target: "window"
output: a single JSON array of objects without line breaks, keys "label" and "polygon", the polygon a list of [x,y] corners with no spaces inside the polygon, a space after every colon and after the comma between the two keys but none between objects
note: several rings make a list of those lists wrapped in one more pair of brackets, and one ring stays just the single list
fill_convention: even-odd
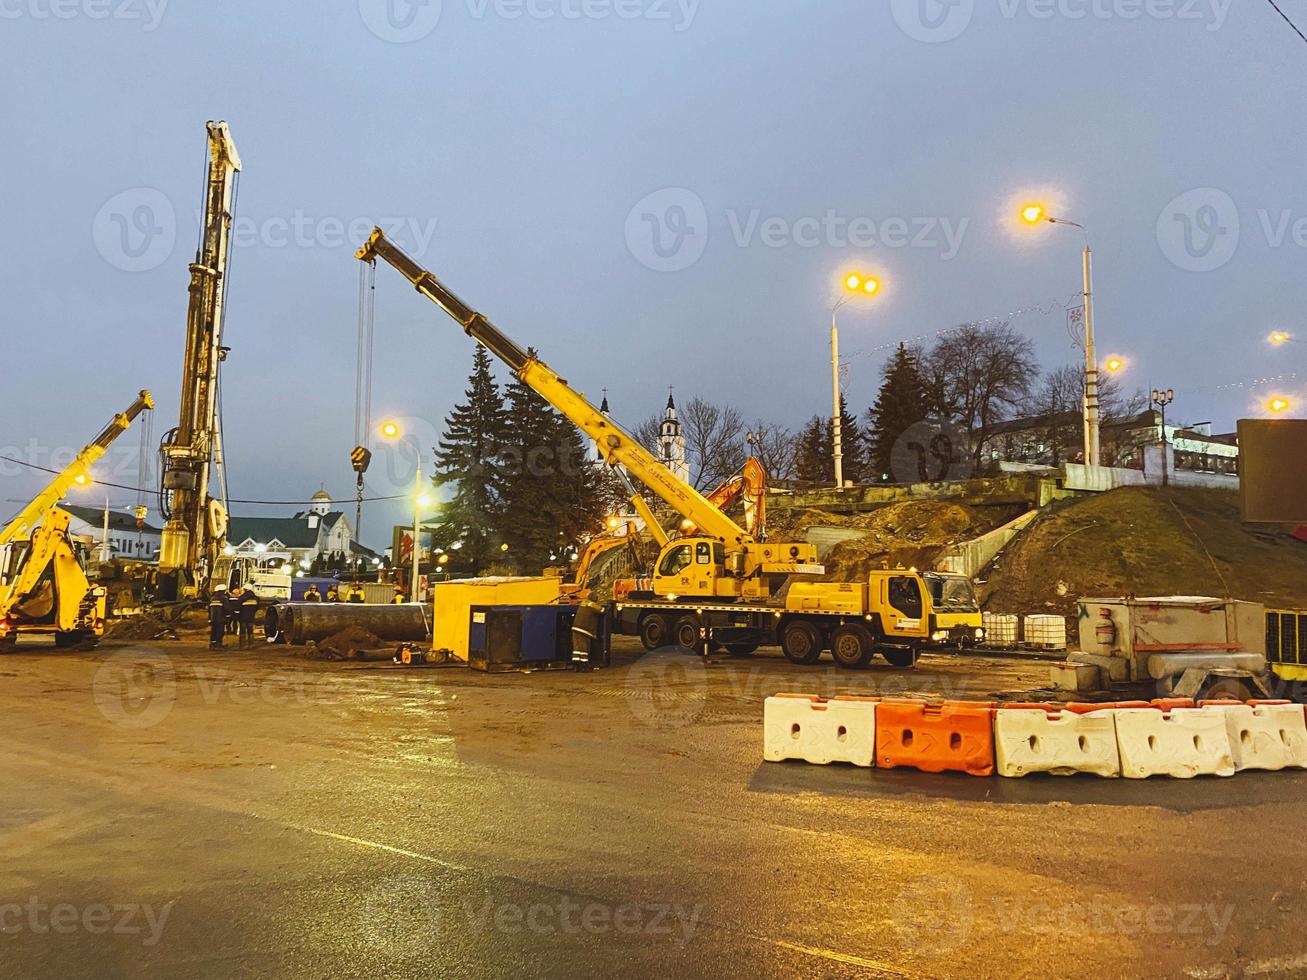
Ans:
[{"label": "window", "polygon": [[890,579],[888,590],[889,603],[892,607],[908,617],[921,617],[923,613],[923,603],[920,588],[916,579],[908,576],[895,576]]},{"label": "window", "polygon": [[695,560],[697,564],[708,564],[712,562],[712,550],[709,542],[698,542],[695,546]]},{"label": "window", "polygon": [[692,545],[686,544],[675,547],[668,551],[659,566],[658,573],[663,576],[673,576],[678,574],[692,563]]}]

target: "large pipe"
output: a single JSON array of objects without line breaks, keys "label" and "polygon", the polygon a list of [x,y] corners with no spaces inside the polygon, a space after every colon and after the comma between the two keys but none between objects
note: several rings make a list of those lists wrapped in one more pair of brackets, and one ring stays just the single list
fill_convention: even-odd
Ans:
[{"label": "large pipe", "polygon": [[431,637],[431,615],[425,604],[411,603],[395,605],[297,602],[273,604],[265,613],[265,632],[268,638],[276,642],[302,646],[310,641],[321,641],[351,626],[362,628],[386,641],[421,641]]}]

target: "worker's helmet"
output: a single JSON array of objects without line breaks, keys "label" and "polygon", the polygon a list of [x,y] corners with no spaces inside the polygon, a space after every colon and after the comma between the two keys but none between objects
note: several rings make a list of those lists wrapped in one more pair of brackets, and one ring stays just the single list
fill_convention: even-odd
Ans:
[{"label": "worker's helmet", "polygon": [[213,593],[226,592],[227,590],[225,585],[216,585],[213,590],[215,592]]}]

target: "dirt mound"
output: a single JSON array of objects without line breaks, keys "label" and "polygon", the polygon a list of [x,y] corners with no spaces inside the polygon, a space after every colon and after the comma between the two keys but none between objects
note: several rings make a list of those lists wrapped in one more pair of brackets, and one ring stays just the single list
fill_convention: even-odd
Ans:
[{"label": "dirt mound", "polygon": [[361,652],[375,649],[384,645],[384,641],[369,631],[359,626],[350,626],[321,641],[309,644],[307,655],[310,659],[345,660],[353,659]]},{"label": "dirt mound", "polygon": [[883,567],[907,567],[930,568],[949,546],[985,533],[995,527],[995,518],[973,508],[953,503],[933,501],[909,501],[886,506],[866,514],[842,519],[837,526],[862,531],[860,537],[838,544],[825,560],[828,581],[848,581],[863,577],[871,570]]},{"label": "dirt mound", "polygon": [[1288,528],[1242,525],[1235,492],[1171,488],[1124,488],[1048,508],[997,560],[982,591],[985,607],[994,612],[1075,614],[1080,596],[1157,595],[1195,595],[1226,596],[1290,608],[1307,608],[1307,544],[1290,537]]},{"label": "dirt mound", "polygon": [[144,614],[126,618],[114,623],[107,628],[104,635],[105,640],[140,640],[177,639],[178,635],[171,625],[151,615]]}]

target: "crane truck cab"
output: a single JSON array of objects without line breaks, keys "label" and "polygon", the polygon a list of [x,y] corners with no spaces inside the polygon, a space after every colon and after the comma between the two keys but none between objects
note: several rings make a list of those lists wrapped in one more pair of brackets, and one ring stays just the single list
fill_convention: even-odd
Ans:
[{"label": "crane truck cab", "polygon": [[971,579],[967,576],[953,573],[927,572],[923,576],[929,588],[937,621],[930,637],[930,645],[936,647],[971,647],[983,642],[985,635],[982,623],[982,614]]}]

